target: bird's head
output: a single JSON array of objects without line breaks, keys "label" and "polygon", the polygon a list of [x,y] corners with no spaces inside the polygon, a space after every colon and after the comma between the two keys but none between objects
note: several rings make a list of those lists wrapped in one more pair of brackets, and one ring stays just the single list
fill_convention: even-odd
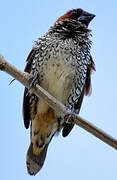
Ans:
[{"label": "bird's head", "polygon": [[88,26],[90,22],[95,16],[95,15],[85,11],[79,8],[77,9],[73,9],[69,11],[58,19],[57,22],[61,21],[70,20],[74,20],[80,22],[88,27]]}]

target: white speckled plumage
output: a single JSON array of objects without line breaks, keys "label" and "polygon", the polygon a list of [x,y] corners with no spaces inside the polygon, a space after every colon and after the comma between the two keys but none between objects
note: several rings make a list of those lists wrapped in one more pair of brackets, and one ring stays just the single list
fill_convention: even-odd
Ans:
[{"label": "white speckled plumage", "polygon": [[[65,105],[72,110],[77,110],[79,113],[85,91],[86,91],[86,95],[90,87],[90,74],[93,67],[93,62],[90,54],[91,42],[89,38],[90,34],[87,24],[78,21],[78,18],[83,15],[84,10],[79,9],[75,9],[77,10],[72,10],[63,16],[51,27],[47,33],[36,41],[32,51],[29,55],[27,65],[25,71],[29,72],[32,82],[36,78],[35,84],[37,83],[60,101]],[[38,99],[35,95],[31,94],[26,95],[29,90],[25,89],[24,98],[24,119],[25,127],[28,128],[31,119],[31,144],[28,151],[27,156],[27,168],[30,175],[34,175],[40,170],[43,165],[45,159],[48,146],[54,134],[59,131],[63,128],[63,136],[67,136],[72,129],[73,125],[67,125],[59,114],[52,109],[42,100]]]}]

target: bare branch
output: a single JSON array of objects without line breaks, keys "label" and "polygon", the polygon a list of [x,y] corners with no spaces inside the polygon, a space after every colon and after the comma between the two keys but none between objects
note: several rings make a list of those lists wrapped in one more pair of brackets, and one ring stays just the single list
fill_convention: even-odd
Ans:
[{"label": "bare branch", "polygon": [[[92,134],[107,144],[116,149],[117,149],[117,140],[112,137],[111,136],[107,134],[103,131],[92,124],[79,116],[80,115],[74,114],[74,123]],[[52,96],[46,91],[38,85],[36,85],[36,87],[32,89],[32,92],[40,98],[42,99],[50,106],[56,111],[64,115],[70,114],[70,110],[67,110],[66,107],[55,98]],[[7,62],[1,55],[0,58],[0,70],[3,71],[7,73],[16,79],[26,87],[29,88],[29,74],[21,71],[16,68],[12,65]]]}]

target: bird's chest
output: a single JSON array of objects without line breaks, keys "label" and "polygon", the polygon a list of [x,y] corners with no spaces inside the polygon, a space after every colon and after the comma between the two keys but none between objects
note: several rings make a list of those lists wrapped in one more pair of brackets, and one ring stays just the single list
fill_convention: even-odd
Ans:
[{"label": "bird's chest", "polygon": [[44,62],[42,69],[40,67],[40,74],[42,75],[42,79],[40,83],[41,86],[46,89],[49,93],[55,97],[63,103],[65,103],[70,93],[72,87],[73,81],[75,74],[75,66],[73,60],[73,58],[69,56],[69,58],[68,59],[68,55],[63,53],[64,54],[59,53],[54,56],[51,56],[49,60]]},{"label": "bird's chest", "polygon": [[39,74],[39,82],[41,86],[45,89],[52,95],[62,102],[64,104],[65,104],[72,90],[76,85],[74,84],[78,84],[78,80],[79,82],[79,87],[81,83],[82,80],[82,84],[84,83],[87,69],[87,65],[88,61],[87,60],[88,54],[88,50],[87,45],[85,49],[78,43],[70,39],[67,39],[63,41],[47,41],[45,45],[41,48],[42,50],[38,58],[37,63],[35,63],[37,71]]}]

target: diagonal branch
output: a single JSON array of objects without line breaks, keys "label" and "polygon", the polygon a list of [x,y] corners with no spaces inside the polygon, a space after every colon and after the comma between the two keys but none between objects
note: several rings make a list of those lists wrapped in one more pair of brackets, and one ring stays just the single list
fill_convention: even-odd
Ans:
[{"label": "diagonal branch", "polygon": [[[74,123],[92,134],[107,144],[116,149],[117,149],[117,139],[115,139],[106,133],[89,122],[82,118],[78,115],[74,113]],[[65,116],[65,115],[70,114],[70,110],[66,109],[66,107],[55,98],[52,96],[46,91],[38,85],[35,86],[37,87],[32,88],[32,92],[40,98],[42,99],[51,107],[56,111],[60,113]],[[7,73],[16,79],[26,87],[29,88],[29,74],[21,71],[16,68],[12,65],[7,62],[1,55],[0,58],[0,70],[5,72]]]}]

